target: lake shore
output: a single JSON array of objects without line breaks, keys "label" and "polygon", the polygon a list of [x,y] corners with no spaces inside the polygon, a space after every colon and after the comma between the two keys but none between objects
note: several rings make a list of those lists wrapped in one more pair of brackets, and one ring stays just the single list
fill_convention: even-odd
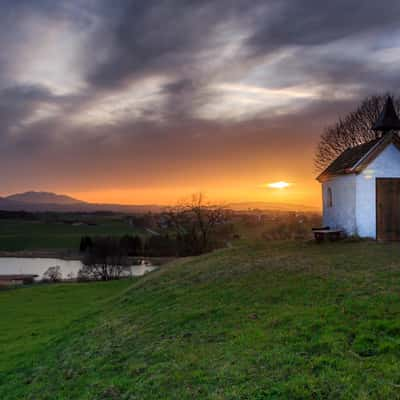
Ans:
[{"label": "lake shore", "polygon": [[[65,249],[56,250],[50,249],[52,250],[32,250],[10,251],[0,251],[0,258],[8,257],[17,258],[51,258],[64,260],[69,261],[82,261],[84,256],[82,253],[76,251]],[[159,266],[175,260],[178,257],[154,257],[139,256],[135,257],[129,257],[129,259],[133,265],[138,264],[143,260],[149,261],[152,265]]]}]

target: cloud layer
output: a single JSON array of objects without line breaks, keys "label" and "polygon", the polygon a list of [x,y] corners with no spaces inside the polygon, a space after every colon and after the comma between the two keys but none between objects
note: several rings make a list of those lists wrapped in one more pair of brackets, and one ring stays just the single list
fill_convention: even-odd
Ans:
[{"label": "cloud layer", "polygon": [[[312,152],[321,129],[367,94],[397,90],[400,38],[397,17],[400,13],[400,2],[388,0],[379,3],[348,0],[329,3],[312,0],[228,1],[195,0],[101,1],[18,1],[2,0],[0,4],[0,144],[3,193],[32,187],[71,192],[105,191],[109,189],[147,191],[157,201],[157,190],[168,188],[196,189],[214,192],[223,185],[230,194],[237,190],[238,198],[268,179],[298,181],[304,195],[309,189],[315,195],[317,186],[312,183]],[[143,197],[131,201],[148,201]]]}]

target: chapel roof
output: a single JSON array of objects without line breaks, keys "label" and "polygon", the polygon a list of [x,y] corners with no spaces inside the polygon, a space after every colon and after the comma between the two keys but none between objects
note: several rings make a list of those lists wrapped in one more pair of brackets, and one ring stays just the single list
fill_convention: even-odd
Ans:
[{"label": "chapel roof", "polygon": [[360,145],[352,147],[346,150],[333,161],[317,178],[318,181],[322,182],[332,177],[340,175],[359,173],[367,167],[388,145],[392,143],[400,150],[400,137],[395,133],[389,133],[381,137]]},{"label": "chapel roof", "polygon": [[328,165],[328,166],[316,179],[321,182],[334,176],[355,173],[359,173],[392,142],[400,151],[400,139],[396,131],[400,131],[400,120],[396,112],[393,102],[392,97],[388,96],[384,106],[377,120],[372,127],[373,130],[383,132],[382,136],[373,140],[347,149]]}]

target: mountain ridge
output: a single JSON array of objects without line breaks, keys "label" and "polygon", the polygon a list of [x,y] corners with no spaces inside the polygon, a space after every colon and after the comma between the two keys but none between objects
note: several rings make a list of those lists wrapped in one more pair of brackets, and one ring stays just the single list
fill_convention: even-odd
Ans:
[{"label": "mountain ridge", "polygon": [[28,191],[10,195],[3,198],[11,201],[15,201],[19,203],[49,204],[80,204],[86,202],[79,200],[67,195],[50,192],[40,191]]}]

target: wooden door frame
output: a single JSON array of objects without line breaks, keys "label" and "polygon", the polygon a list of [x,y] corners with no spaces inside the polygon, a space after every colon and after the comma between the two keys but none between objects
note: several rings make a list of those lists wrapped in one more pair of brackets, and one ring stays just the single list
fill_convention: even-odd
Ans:
[{"label": "wooden door frame", "polygon": [[378,202],[378,181],[399,180],[400,182],[400,177],[375,177],[375,208],[376,232],[376,240],[379,241],[391,241],[387,239],[380,239],[378,236],[378,209],[379,211]]}]

